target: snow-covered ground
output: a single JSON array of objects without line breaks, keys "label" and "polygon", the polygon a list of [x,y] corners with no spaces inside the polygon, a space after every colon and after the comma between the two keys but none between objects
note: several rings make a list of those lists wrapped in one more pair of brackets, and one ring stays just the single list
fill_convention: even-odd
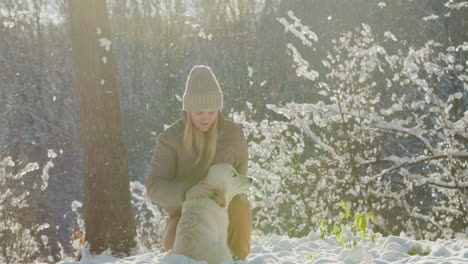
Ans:
[{"label": "snow-covered ground", "polygon": [[[318,233],[312,232],[307,237],[299,238],[290,238],[283,236],[272,235],[264,236],[253,236],[251,247],[251,253],[246,261],[228,262],[224,264],[289,264],[304,263],[308,264],[331,263],[375,263],[379,264],[390,263],[448,264],[461,263],[468,263],[468,240],[443,240],[431,241],[415,240],[402,236],[395,236],[383,237],[378,234],[374,245],[370,240],[360,241],[356,247],[342,249],[341,244],[337,243],[333,237],[321,239]],[[202,264],[207,262],[191,260],[183,256],[177,255],[167,257],[163,254],[149,253],[118,259],[104,253],[99,256],[85,257],[79,262],[64,261],[60,264],[70,264],[74,263],[87,264],[121,263],[130,264],[138,263],[181,264]],[[415,247],[419,247],[422,255],[409,255],[408,252]]]}]

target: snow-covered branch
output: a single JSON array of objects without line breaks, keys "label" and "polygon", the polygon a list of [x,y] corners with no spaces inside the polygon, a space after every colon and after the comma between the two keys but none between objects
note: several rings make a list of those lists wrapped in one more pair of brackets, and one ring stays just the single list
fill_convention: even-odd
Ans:
[{"label": "snow-covered branch", "polygon": [[395,166],[382,170],[382,172],[376,177],[380,177],[393,171],[403,167],[406,166],[417,164],[423,162],[432,160],[436,159],[440,159],[452,157],[461,158],[468,158],[468,152],[464,151],[457,151],[455,152],[441,153],[429,156],[421,156],[412,158],[404,157],[404,158],[393,156],[390,157],[386,160],[392,161],[396,164]]},{"label": "snow-covered branch", "polygon": [[306,122],[305,120],[301,120],[299,121],[300,127],[305,132],[307,136],[319,145],[322,149],[331,154],[332,157],[337,160],[339,159],[339,156],[332,147],[322,141],[319,136],[318,136],[310,129],[309,124],[311,122]]}]

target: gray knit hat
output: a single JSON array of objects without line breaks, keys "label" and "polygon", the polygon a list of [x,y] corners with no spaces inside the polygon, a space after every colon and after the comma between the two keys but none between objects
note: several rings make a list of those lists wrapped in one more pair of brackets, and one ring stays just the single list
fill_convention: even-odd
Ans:
[{"label": "gray knit hat", "polygon": [[189,112],[206,109],[222,109],[223,105],[223,94],[221,91],[218,83],[215,76],[209,67],[201,65],[198,65],[193,67],[187,79],[185,90],[183,97],[183,110]]}]

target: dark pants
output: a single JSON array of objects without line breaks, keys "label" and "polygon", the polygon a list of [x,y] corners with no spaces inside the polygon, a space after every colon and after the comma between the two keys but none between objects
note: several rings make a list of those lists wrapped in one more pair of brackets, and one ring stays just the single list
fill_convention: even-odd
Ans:
[{"label": "dark pants", "polygon": [[[229,218],[228,235],[228,240],[227,242],[232,254],[240,259],[245,259],[250,252],[250,239],[252,228],[252,219],[250,203],[245,195],[241,194],[234,197],[229,206],[228,211]],[[167,216],[163,236],[163,246],[166,251],[172,249],[175,240],[176,228],[181,215]]]}]

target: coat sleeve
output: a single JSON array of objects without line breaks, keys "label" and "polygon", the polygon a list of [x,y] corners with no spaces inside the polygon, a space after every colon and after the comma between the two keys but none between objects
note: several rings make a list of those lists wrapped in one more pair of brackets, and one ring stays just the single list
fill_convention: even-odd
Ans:
[{"label": "coat sleeve", "polygon": [[185,189],[189,188],[189,184],[180,183],[173,180],[176,174],[177,160],[177,153],[175,149],[170,146],[169,142],[162,133],[157,140],[150,165],[149,174],[146,183],[147,195],[152,201],[166,208],[171,207],[181,207],[183,203]]},{"label": "coat sleeve", "polygon": [[241,128],[240,128],[238,140],[238,142],[236,142],[237,148],[235,161],[234,166],[238,173],[242,174],[243,175],[247,175],[248,161],[248,146],[243,132]]}]

